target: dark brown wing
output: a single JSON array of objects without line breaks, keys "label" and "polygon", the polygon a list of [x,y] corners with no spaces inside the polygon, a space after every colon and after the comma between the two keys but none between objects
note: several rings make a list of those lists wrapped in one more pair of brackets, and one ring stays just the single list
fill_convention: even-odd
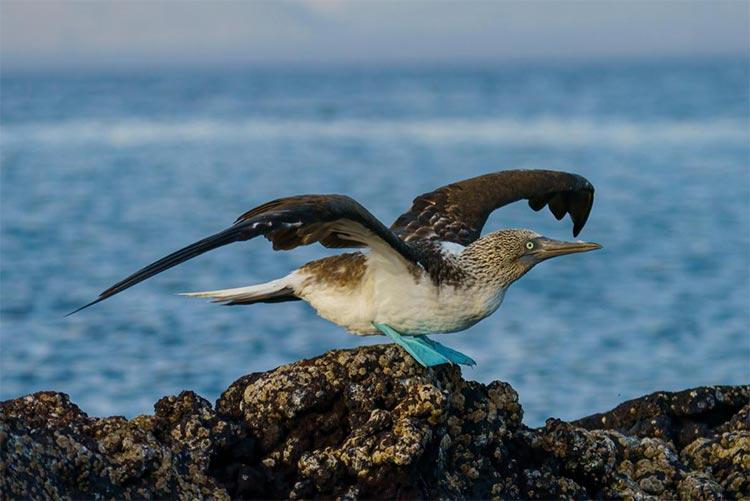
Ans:
[{"label": "dark brown wing", "polygon": [[586,222],[593,203],[594,189],[590,182],[581,176],[568,173],[544,170],[510,170],[480,176],[448,185],[415,198],[411,209],[399,217],[391,227],[392,231],[407,242],[424,239],[437,239],[467,245],[479,238],[483,227],[490,213],[496,209],[521,199],[527,199],[531,208],[537,212],[547,205],[558,220],[569,214],[573,222],[573,233],[576,237]]},{"label": "dark brown wing", "polygon": [[327,247],[373,247],[382,252],[393,252],[412,262],[416,262],[416,254],[410,245],[396,236],[368,211],[353,199],[342,195],[305,195],[274,200],[249,211],[238,218],[232,227],[183,248],[145,267],[102,292],[97,299],[71,313],[75,313],[127,289],[159,273],[206,252],[233,242],[248,240],[262,235],[272,242],[274,250],[285,250],[318,242]]}]

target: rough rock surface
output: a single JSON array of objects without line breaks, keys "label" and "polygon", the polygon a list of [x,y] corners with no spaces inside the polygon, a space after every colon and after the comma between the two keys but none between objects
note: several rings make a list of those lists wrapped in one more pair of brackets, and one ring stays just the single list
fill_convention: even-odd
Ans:
[{"label": "rough rock surface", "polygon": [[43,392],[0,403],[0,498],[119,498],[123,499],[334,498],[470,498],[611,498],[710,499],[750,497],[750,386],[701,388],[675,393],[658,393],[622,404],[612,411],[568,423],[553,419],[537,430],[524,426],[516,392],[506,383],[480,384],[462,379],[459,367],[422,368],[393,344],[330,352],[320,357],[241,378],[225,391],[214,407],[191,391],[157,401],[154,416],[90,418],[61,393]]}]

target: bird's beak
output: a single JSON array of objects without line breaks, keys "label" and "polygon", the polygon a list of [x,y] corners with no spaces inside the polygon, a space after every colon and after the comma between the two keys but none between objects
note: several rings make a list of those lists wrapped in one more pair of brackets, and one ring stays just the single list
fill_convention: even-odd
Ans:
[{"label": "bird's beak", "polygon": [[535,248],[527,252],[520,260],[528,262],[531,264],[535,264],[544,260],[555,257],[569,254],[593,251],[603,247],[599,244],[591,242],[572,242],[558,241],[544,237],[540,237],[533,240]]}]

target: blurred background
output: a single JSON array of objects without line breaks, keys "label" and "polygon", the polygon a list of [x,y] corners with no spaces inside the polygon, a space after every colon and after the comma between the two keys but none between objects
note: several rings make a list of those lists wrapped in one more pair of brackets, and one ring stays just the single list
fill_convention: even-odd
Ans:
[{"label": "blurred background", "polygon": [[[66,319],[64,314],[93,299],[107,286],[165,254],[228,226],[241,212],[276,197],[306,193],[344,193],[353,196],[389,225],[418,194],[460,179],[510,167],[568,170],[586,176],[597,188],[594,210],[580,238],[604,244],[604,250],[543,263],[510,289],[500,310],[468,331],[437,339],[476,358],[478,366],[463,371],[467,379],[508,381],[518,390],[527,425],[540,425],[550,416],[573,420],[650,392],[719,384],[747,384],[750,379],[750,191],[748,123],[748,4],[744,2],[354,2],[330,1],[236,2],[4,2],[0,3],[0,206],[0,400],[46,389],[65,392],[90,415],[151,413],[156,399],[188,388],[213,401],[237,377],[341,348],[386,341],[382,338],[358,338],[323,320],[303,302],[226,308],[174,295],[178,292],[241,286],[277,278],[309,260],[332,254],[318,245],[276,254],[263,239],[225,247],[175,268],[101,304]],[[523,226],[555,238],[571,238],[571,224],[519,203],[493,214],[484,230]]]}]

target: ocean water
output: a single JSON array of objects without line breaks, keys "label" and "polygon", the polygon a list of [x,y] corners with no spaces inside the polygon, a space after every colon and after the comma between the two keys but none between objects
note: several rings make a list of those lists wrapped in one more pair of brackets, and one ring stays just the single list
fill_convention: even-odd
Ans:
[{"label": "ocean water", "polygon": [[[278,278],[306,261],[335,253],[317,246],[275,253],[264,239],[228,246],[184,264],[72,317],[63,315],[94,298],[103,289],[151,261],[225,227],[244,211],[276,197],[306,193],[344,193],[355,197],[388,225],[409,206],[414,196],[456,180],[508,168],[565,169],[585,176],[597,187],[594,209],[580,238],[603,244],[604,250],[543,262],[509,290],[502,308],[467,331],[437,338],[477,359],[477,367],[463,370],[465,377],[484,382],[505,380],[518,389],[527,424],[538,425],[550,416],[572,419],[608,409],[625,400],[652,392],[718,384],[747,384],[750,380],[750,190],[748,130],[748,66],[742,59],[601,64],[417,68],[261,68],[110,73],[2,74],[1,95],[0,400],[42,390],[64,391],[90,415],[134,415],[151,412],[156,399],[189,388],[212,400],[238,377],[342,348],[386,341],[381,337],[358,338],[319,317],[303,302],[226,308],[174,295],[178,292],[240,286]],[[484,230],[523,226],[555,238],[571,238],[571,224],[518,203],[495,212]]]}]

